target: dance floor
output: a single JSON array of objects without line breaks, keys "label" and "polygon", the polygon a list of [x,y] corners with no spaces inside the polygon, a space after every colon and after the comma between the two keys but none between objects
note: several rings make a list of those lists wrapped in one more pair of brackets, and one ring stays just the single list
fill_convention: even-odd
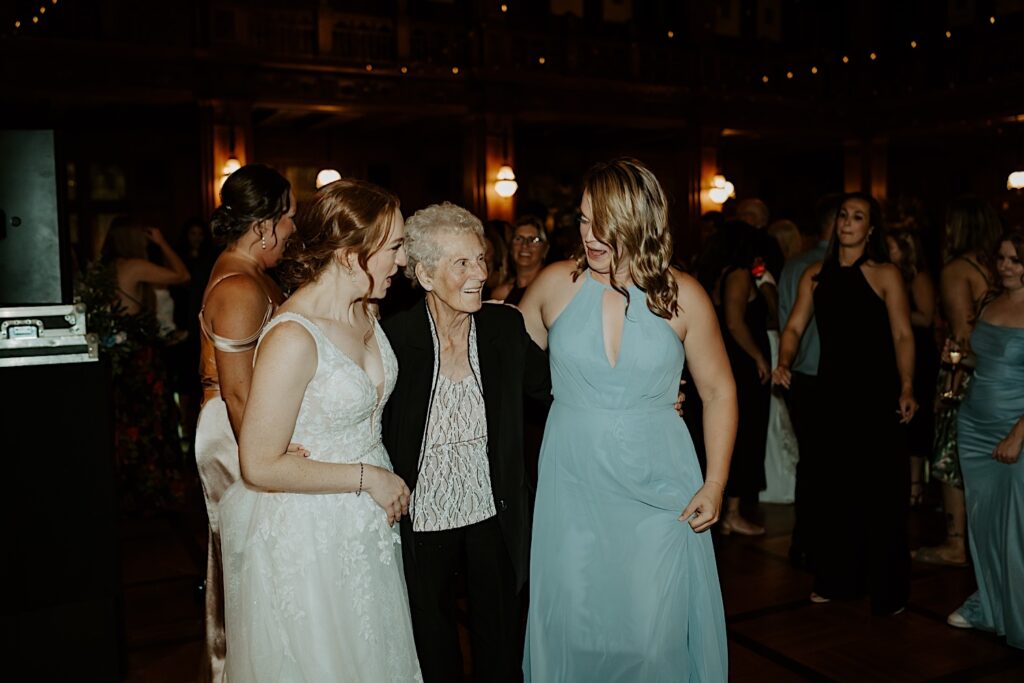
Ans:
[{"label": "dance floor", "polygon": [[[971,570],[914,564],[911,603],[902,615],[886,618],[871,617],[866,603],[813,605],[808,600],[812,577],[791,567],[787,558],[792,515],[791,506],[761,505],[760,512],[770,533],[761,538],[721,537],[716,542],[730,638],[730,681],[987,681],[1024,681],[1024,653],[1007,646],[990,634],[949,628],[944,619],[974,588]],[[127,680],[133,683],[183,683],[194,680],[201,650],[202,616],[198,585],[205,562],[205,519],[200,502],[193,513],[172,517],[125,521],[122,526],[122,555],[124,590]],[[912,521],[913,542],[934,541],[941,519],[935,510],[915,512]]]}]

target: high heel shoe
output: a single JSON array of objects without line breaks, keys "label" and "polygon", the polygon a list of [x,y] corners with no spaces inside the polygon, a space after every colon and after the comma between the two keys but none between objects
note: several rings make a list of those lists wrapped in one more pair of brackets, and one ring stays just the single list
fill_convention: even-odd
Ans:
[{"label": "high heel shoe", "polygon": [[719,530],[722,535],[729,535],[733,533],[746,536],[759,536],[765,534],[765,528],[749,522],[740,518],[740,522],[739,526],[735,521],[723,517],[719,524]]}]

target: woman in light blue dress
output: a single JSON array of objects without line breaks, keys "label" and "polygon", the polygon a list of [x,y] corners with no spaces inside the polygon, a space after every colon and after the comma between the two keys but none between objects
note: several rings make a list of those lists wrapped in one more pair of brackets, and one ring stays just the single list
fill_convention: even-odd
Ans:
[{"label": "woman in light blue dress", "polygon": [[1024,459],[1020,458],[1024,441],[1024,231],[1018,228],[1005,234],[996,257],[996,271],[999,281],[997,292],[981,312],[971,338],[971,348],[977,359],[974,377],[959,412],[958,434],[960,461],[964,479],[970,547],[978,590],[947,618],[950,625],[961,628],[976,628],[1004,635],[1009,645],[1024,649]]},{"label": "woman in light blue dress", "polygon": [[[718,519],[736,428],[737,415],[735,386],[712,304],[697,281],[670,268],[672,249],[664,195],[654,175],[636,160],[622,159],[592,167],[584,182],[580,224],[584,252],[576,262],[559,262],[546,269],[531,286],[520,304],[530,332],[540,346],[549,347],[554,398],[542,446],[532,542],[529,615],[523,669],[527,682],[726,681],[727,655],[723,607],[711,538],[705,531]],[[687,360],[704,405],[707,442],[707,480],[702,476],[690,435],[674,409],[683,362]]]}]

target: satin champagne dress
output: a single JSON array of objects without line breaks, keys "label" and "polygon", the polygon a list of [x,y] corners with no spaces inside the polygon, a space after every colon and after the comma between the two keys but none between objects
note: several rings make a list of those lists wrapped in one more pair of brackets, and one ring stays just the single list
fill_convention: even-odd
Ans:
[{"label": "satin champagne dress", "polygon": [[[208,326],[203,316],[204,307],[199,314],[201,337],[200,373],[204,395],[196,432],[195,453],[209,520],[209,537],[205,592],[205,643],[199,681],[222,683],[225,679],[224,674],[226,643],[224,617],[223,577],[219,507],[221,499],[230,486],[240,478],[237,443],[230,422],[226,403],[221,396],[215,354],[216,350],[226,353],[248,352],[255,348],[260,335],[277,308],[268,295],[268,306],[263,320],[254,334],[244,339],[234,340],[216,335]],[[231,273],[218,279],[207,291],[212,291],[220,282],[239,273]]]}]

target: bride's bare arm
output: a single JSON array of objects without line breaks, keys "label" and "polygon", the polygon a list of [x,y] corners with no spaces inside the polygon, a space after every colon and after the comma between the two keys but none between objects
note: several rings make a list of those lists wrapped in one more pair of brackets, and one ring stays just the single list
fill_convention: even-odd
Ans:
[{"label": "bride's bare arm", "polygon": [[261,343],[253,374],[252,384],[239,436],[239,455],[242,477],[249,486],[269,491],[307,493],[336,493],[357,492],[361,486],[387,513],[392,523],[407,512],[409,492],[403,481],[391,472],[371,465],[327,463],[305,458],[287,452],[306,389],[316,370],[318,360],[315,341],[299,323],[283,322],[272,329]]}]

